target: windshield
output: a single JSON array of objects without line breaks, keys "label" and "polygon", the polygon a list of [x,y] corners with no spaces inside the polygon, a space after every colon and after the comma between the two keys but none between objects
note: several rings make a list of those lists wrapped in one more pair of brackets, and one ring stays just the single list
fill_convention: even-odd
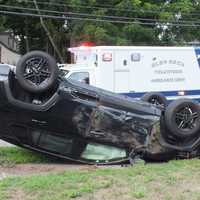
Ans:
[{"label": "windshield", "polygon": [[77,81],[88,84],[90,83],[89,77],[89,73],[87,72],[74,72],[67,78],[69,79]]}]

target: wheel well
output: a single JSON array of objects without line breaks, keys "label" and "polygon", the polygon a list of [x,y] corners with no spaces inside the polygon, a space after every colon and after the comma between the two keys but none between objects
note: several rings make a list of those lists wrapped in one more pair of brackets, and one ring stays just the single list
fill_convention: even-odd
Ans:
[{"label": "wheel well", "polygon": [[53,88],[51,88],[51,90],[44,92],[40,94],[33,94],[24,90],[20,85],[13,71],[10,71],[9,76],[8,74],[8,79],[4,81],[4,87],[6,95],[6,99],[7,98],[9,103],[13,104],[15,106],[23,108],[30,110],[40,111],[44,111],[47,110],[58,101],[59,97],[58,93],[57,92],[59,85],[59,81],[57,82]]},{"label": "wheel well", "polygon": [[40,94],[35,94],[28,92],[22,88],[19,82],[16,77],[15,73],[12,71],[10,71],[8,78],[8,83],[11,93],[13,97],[14,98],[21,101],[28,103],[39,104],[43,104],[49,100],[54,94],[57,91],[59,83],[57,82],[52,88],[47,91],[44,92]]}]

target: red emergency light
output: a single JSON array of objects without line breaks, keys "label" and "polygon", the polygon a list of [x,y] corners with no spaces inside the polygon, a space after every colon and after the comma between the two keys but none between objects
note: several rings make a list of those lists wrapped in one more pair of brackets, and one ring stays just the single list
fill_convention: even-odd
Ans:
[{"label": "red emergency light", "polygon": [[90,47],[94,46],[94,43],[89,41],[84,41],[86,42],[81,42],[80,45],[80,47]]}]

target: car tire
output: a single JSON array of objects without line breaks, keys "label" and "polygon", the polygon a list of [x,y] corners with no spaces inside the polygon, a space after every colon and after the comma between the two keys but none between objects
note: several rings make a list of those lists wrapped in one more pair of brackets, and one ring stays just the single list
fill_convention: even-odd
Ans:
[{"label": "car tire", "polygon": [[190,99],[177,99],[170,103],[167,107],[165,111],[164,118],[165,116],[165,122],[166,126],[171,133],[176,136],[183,139],[195,136],[200,130],[200,107],[198,103]]},{"label": "car tire", "polygon": [[154,92],[150,92],[145,94],[141,97],[141,101],[142,99],[143,101],[151,103],[157,105],[161,105],[165,107],[167,104],[167,100],[165,96],[160,93]]},{"label": "car tire", "polygon": [[53,58],[48,54],[44,52],[40,51],[33,51],[28,53],[21,57],[17,64],[16,71],[16,76],[18,81],[22,88],[23,88],[27,91],[33,93],[41,93],[48,90],[53,86],[56,81],[58,77],[58,68],[55,59]]}]

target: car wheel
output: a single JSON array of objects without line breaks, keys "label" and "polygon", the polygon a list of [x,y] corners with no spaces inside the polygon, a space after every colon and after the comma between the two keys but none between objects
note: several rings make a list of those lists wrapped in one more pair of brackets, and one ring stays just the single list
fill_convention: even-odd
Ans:
[{"label": "car wheel", "polygon": [[184,139],[185,138],[193,136],[200,130],[200,107],[198,103],[192,100],[188,99],[179,99],[170,103],[166,109],[165,114],[165,122],[167,127],[171,133],[179,137]]},{"label": "car wheel", "polygon": [[48,54],[44,52],[40,51],[33,51],[28,53],[21,57],[21,58],[17,64],[16,71],[16,76],[21,86],[22,87],[29,92],[36,93],[40,93],[46,91],[51,88],[56,81],[58,77],[58,68],[55,60]]},{"label": "car wheel", "polygon": [[167,100],[165,96],[160,93],[152,92],[150,92],[145,94],[141,97],[141,101],[142,99],[143,101],[148,102],[155,105],[161,105],[165,107],[167,103]]}]

